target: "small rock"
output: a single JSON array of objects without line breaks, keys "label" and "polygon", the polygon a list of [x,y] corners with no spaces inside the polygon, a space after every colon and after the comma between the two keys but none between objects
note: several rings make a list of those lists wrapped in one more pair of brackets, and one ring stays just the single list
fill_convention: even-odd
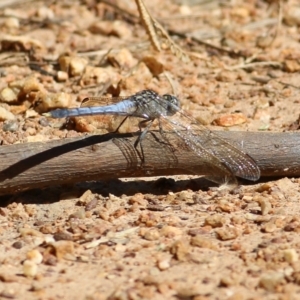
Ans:
[{"label": "small rock", "polygon": [[221,72],[217,74],[216,79],[217,80],[223,82],[234,82],[236,79],[236,74],[234,72],[226,71],[221,71]]},{"label": "small rock", "polygon": [[182,15],[183,15],[187,16],[192,14],[193,12],[191,7],[187,5],[180,5],[179,9],[179,13]]},{"label": "small rock", "polygon": [[26,142],[40,142],[49,140],[49,137],[43,134],[38,134],[31,136],[27,136],[26,138]]},{"label": "small rock", "polygon": [[152,56],[144,56],[142,60],[146,65],[155,77],[156,77],[162,73],[163,73],[164,69],[164,67],[162,63],[158,61],[158,59],[156,57]]},{"label": "small rock", "polygon": [[220,126],[227,127],[238,125],[245,123],[247,120],[247,118],[241,113],[236,113],[234,114],[226,115],[214,120],[214,124],[215,123]]},{"label": "small rock", "polygon": [[93,193],[92,194],[91,190],[87,190],[79,199],[77,203],[80,205],[84,206],[89,202],[95,197]]},{"label": "small rock", "polygon": [[7,271],[9,270],[7,270],[2,273],[0,273],[0,280],[1,282],[10,283],[15,282],[19,282],[18,276],[17,275],[9,274],[11,273]]},{"label": "small rock", "polygon": [[228,227],[230,228],[226,227],[228,228],[222,228],[218,229],[215,231],[219,239],[223,241],[230,240],[234,239],[238,237],[238,230],[236,228]]},{"label": "small rock", "polygon": [[21,249],[23,247],[23,243],[20,241],[16,241],[18,242],[14,242],[12,245],[13,248],[17,249]]},{"label": "small rock", "polygon": [[255,190],[260,193],[267,191],[265,192],[269,192],[272,188],[272,184],[271,186],[269,183],[265,183],[261,185]]},{"label": "small rock", "polygon": [[285,5],[284,15],[283,19],[286,24],[290,26],[299,26],[300,24],[300,9],[299,5],[296,6],[288,5],[286,7]]},{"label": "small rock", "polygon": [[238,285],[241,278],[237,274],[233,273],[232,274],[228,276],[229,275],[220,278],[220,286],[227,287],[236,286]]},{"label": "small rock", "polygon": [[274,292],[275,291],[277,286],[282,283],[284,282],[284,274],[282,273],[277,272],[273,272],[271,273],[265,274],[261,277],[259,282],[259,286],[265,289],[270,292]]},{"label": "small rock", "polygon": [[193,197],[193,194],[191,192],[187,191],[180,191],[182,192],[178,193],[177,198],[177,200],[181,202],[181,201],[190,202],[190,201]]},{"label": "small rock", "polygon": [[31,236],[39,237],[43,237],[44,236],[43,233],[40,232],[34,229],[30,228],[20,228],[19,231],[22,237]]},{"label": "small rock", "polygon": [[274,39],[274,37],[270,35],[261,35],[257,37],[256,42],[256,46],[262,49],[264,49],[270,46],[272,43]]},{"label": "small rock", "polygon": [[134,195],[128,200],[128,203],[132,205],[137,204],[141,206],[146,206],[148,203],[148,201],[146,200],[144,195],[140,193],[138,193]]},{"label": "small rock", "polygon": [[112,34],[122,39],[127,39],[131,37],[132,36],[132,32],[128,26],[128,24],[120,20],[117,20],[113,22],[112,26],[112,30],[111,34]]},{"label": "small rock", "polygon": [[181,241],[177,241],[171,246],[170,251],[170,253],[174,255],[179,261],[187,261],[190,257],[190,248],[187,242],[183,240],[179,240]]},{"label": "small rock", "polygon": [[232,8],[231,13],[230,11],[231,16],[239,17],[243,19],[249,17],[250,11],[248,8],[244,7],[243,7],[235,6],[237,7]]},{"label": "small rock", "polygon": [[17,295],[16,290],[12,288],[5,288],[1,291],[0,296],[1,298],[6,299],[15,299]]},{"label": "small rock", "polygon": [[6,109],[2,107],[0,107],[0,121],[13,120],[15,119],[15,116],[10,112]]},{"label": "small rock", "polygon": [[111,81],[113,82],[118,81],[119,77],[114,71],[108,68],[95,67],[91,66],[87,66],[84,72],[80,81],[81,86],[86,86],[94,84],[100,85],[101,84],[105,84]]},{"label": "small rock", "polygon": [[222,227],[226,222],[226,220],[223,216],[216,214],[211,216],[210,216],[205,219],[204,224],[204,225],[208,225],[214,228],[218,227]]},{"label": "small rock", "polygon": [[38,17],[40,17],[42,19],[48,19],[50,20],[54,18],[54,13],[52,9],[46,6],[42,6],[38,8],[36,13]]},{"label": "small rock", "polygon": [[72,235],[68,233],[62,232],[57,232],[59,233],[55,233],[53,236],[53,237],[55,241],[66,240],[72,241],[73,239]]},{"label": "small rock", "polygon": [[66,241],[60,240],[62,241],[57,241],[49,244],[55,251],[55,256],[58,258],[56,259],[61,259],[70,255],[73,255],[74,253],[74,243],[71,241]]},{"label": "small rock", "polygon": [[26,135],[29,136],[33,136],[37,134],[35,133],[37,133],[35,128],[29,127],[31,128],[27,128],[26,131]]},{"label": "small rock", "polygon": [[50,122],[49,121],[46,117],[43,117],[38,120],[40,121],[38,121],[41,126],[45,127],[49,126]]},{"label": "small rock", "polygon": [[35,76],[30,76],[18,82],[12,82],[10,85],[10,87],[20,87],[20,91],[18,96],[22,98],[22,100],[28,100],[25,98],[32,93],[42,92],[46,92],[45,88],[44,87]]},{"label": "small rock", "polygon": [[271,221],[266,223],[262,226],[262,231],[267,233],[271,233],[277,230],[277,228],[276,224],[273,224],[275,223]]},{"label": "small rock", "polygon": [[30,251],[26,253],[27,260],[29,260],[35,263],[36,264],[40,264],[43,260],[43,255],[36,249]]},{"label": "small rock", "polygon": [[133,67],[137,64],[137,60],[133,57],[131,52],[127,49],[126,48],[122,48],[121,50],[116,53],[110,53],[107,57],[108,61],[114,66],[123,69],[129,69]]},{"label": "small rock", "polygon": [[99,211],[99,217],[103,220],[108,221],[110,216],[110,214],[106,211]]},{"label": "small rock", "polygon": [[293,263],[298,261],[298,254],[296,250],[294,249],[285,249],[284,251],[283,249],[283,253],[285,260],[289,263]]},{"label": "small rock", "polygon": [[111,216],[115,217],[113,218],[118,218],[126,214],[126,210],[124,208],[120,208],[111,213]]},{"label": "small rock", "polygon": [[156,229],[149,229],[143,234],[143,238],[147,240],[152,241],[159,239],[160,235],[158,230]]},{"label": "small rock", "polygon": [[70,219],[74,218],[77,219],[84,219],[85,217],[85,209],[83,208],[78,209],[76,212],[75,212],[70,215],[69,218]]},{"label": "small rock", "polygon": [[58,71],[56,75],[56,76],[58,82],[63,82],[67,81],[69,77],[67,72],[63,71]]},{"label": "small rock", "polygon": [[85,58],[73,56],[62,56],[59,58],[59,62],[61,70],[68,73],[71,76],[77,76],[81,75],[84,71],[86,66],[87,66],[88,62]]},{"label": "small rock", "polygon": [[217,211],[227,212],[228,213],[233,212],[235,208],[233,204],[225,200],[221,200],[220,202],[219,200],[219,203],[216,208]]},{"label": "small rock", "polygon": [[17,96],[13,89],[12,89],[9,87],[5,87],[5,88],[1,90],[0,95],[0,99],[2,102],[9,103],[17,101]]},{"label": "small rock", "polygon": [[135,71],[132,75],[127,77],[120,82],[120,89],[123,90],[136,91],[136,87],[139,86],[144,86],[148,83],[150,82],[153,77],[152,73],[146,65],[145,63],[141,62],[140,62],[137,67]]},{"label": "small rock", "polygon": [[168,257],[160,259],[159,259],[157,263],[157,267],[162,271],[162,270],[166,270],[166,269],[170,268],[170,258]]},{"label": "small rock", "polygon": [[248,203],[253,201],[253,196],[245,195],[244,195],[242,199],[244,201]]},{"label": "small rock", "polygon": [[98,21],[90,25],[89,28],[88,28],[91,33],[96,34],[106,35],[110,35],[113,29],[112,22],[110,21],[104,21],[100,20],[102,21]]},{"label": "small rock", "polygon": [[191,245],[196,246],[201,248],[205,248],[215,250],[215,252],[218,248],[211,240],[204,237],[200,235],[196,235],[198,236],[192,237],[191,241]]},{"label": "small rock", "polygon": [[36,263],[30,260],[25,260],[23,264],[23,272],[26,277],[35,277],[37,273],[38,269],[38,267]]},{"label": "small rock", "polygon": [[109,35],[113,35],[119,37],[123,39],[128,39],[132,35],[131,31],[126,23],[122,21],[118,20],[117,20],[113,22],[109,21],[98,21],[94,23],[89,27],[89,31],[92,33],[96,34],[100,34],[108,36]]},{"label": "small rock", "polygon": [[294,183],[290,180],[292,179],[287,178],[283,178],[279,180],[276,183],[276,184],[280,190],[282,192],[287,194],[288,193],[294,188]]},{"label": "small rock", "polygon": [[2,131],[9,132],[16,132],[18,130],[19,126],[17,121],[15,120],[7,120],[5,121],[4,121],[2,129],[4,130]]},{"label": "small rock", "polygon": [[90,211],[97,207],[98,202],[97,198],[94,198],[91,200],[87,203],[86,202],[85,209],[86,211]]},{"label": "small rock", "polygon": [[290,59],[286,60],[285,60],[283,64],[283,69],[287,72],[293,73],[294,72],[298,72],[300,69],[300,64],[297,60],[293,60]]},{"label": "small rock", "polygon": [[164,226],[160,231],[161,234],[166,237],[171,238],[179,237],[183,234],[182,230],[176,227],[172,226]]},{"label": "small rock", "polygon": [[4,24],[3,24],[5,27],[13,29],[13,28],[16,29],[14,28],[19,28],[20,24],[19,19],[14,17],[8,17],[7,19],[6,17]]},{"label": "small rock", "polygon": [[53,94],[49,93],[44,95],[40,98],[40,101],[38,106],[36,109],[37,111],[42,112],[48,111],[52,109],[59,108],[67,108],[70,106],[71,102],[71,95],[63,92]]},{"label": "small rock", "polygon": [[38,116],[38,114],[35,110],[31,109],[27,109],[25,113],[25,119],[32,118]]},{"label": "small rock", "polygon": [[259,197],[257,202],[258,202],[261,208],[261,214],[264,216],[268,214],[272,208],[272,206],[269,200],[265,197]]}]

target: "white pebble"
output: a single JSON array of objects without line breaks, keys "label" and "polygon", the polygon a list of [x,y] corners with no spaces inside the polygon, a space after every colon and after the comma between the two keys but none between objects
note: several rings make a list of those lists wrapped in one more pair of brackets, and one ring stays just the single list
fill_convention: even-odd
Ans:
[{"label": "white pebble", "polygon": [[32,277],[36,276],[38,269],[38,268],[37,264],[30,260],[25,260],[23,264],[23,272],[26,277]]}]

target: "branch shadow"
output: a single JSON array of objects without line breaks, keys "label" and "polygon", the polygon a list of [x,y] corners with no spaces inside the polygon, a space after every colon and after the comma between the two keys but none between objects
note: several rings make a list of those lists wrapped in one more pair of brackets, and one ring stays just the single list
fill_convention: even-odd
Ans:
[{"label": "branch shadow", "polygon": [[52,148],[35,154],[19,161],[11,165],[7,168],[2,170],[0,173],[0,181],[3,181],[7,179],[11,179],[20,174],[33,167],[53,158],[81,148],[87,147],[99,143],[103,143],[107,141],[111,140],[115,138],[122,138],[131,137],[135,135],[134,133],[117,134],[113,133],[109,133],[102,135],[96,135],[88,136],[78,140],[61,145],[53,147]]},{"label": "branch shadow", "polygon": [[111,194],[118,197],[123,195],[132,196],[138,193],[157,195],[166,195],[171,192],[175,193],[188,189],[194,191],[203,190],[207,190],[212,187],[216,187],[219,186],[207,180],[203,177],[190,179],[177,180],[171,177],[152,178],[139,180],[129,179],[115,179],[99,181],[84,182],[71,185],[64,185],[46,188],[33,189],[12,194],[0,196],[0,207],[4,207],[13,202],[27,204],[47,204],[57,202],[64,200],[71,198],[78,198],[85,192],[88,190],[107,198]]}]

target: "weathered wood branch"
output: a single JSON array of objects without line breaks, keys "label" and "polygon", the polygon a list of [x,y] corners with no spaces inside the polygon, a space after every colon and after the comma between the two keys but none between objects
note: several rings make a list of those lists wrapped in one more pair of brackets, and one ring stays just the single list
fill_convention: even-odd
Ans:
[{"label": "weathered wood branch", "polygon": [[[202,161],[200,157],[195,154],[174,134],[167,134],[167,138],[170,144],[161,143],[161,138],[158,132],[150,132],[143,141],[143,146],[145,161],[141,164],[140,152],[135,149],[133,145],[137,137],[130,134],[118,134],[96,135],[43,142],[9,145],[0,147],[0,194],[6,194],[29,189],[54,186],[61,184],[70,184],[78,182],[126,177],[167,176],[166,175],[187,174],[210,175],[218,175],[218,170]],[[256,160],[261,170],[261,177],[267,177],[300,176],[300,133],[239,132],[218,132],[219,136],[241,148]]]}]

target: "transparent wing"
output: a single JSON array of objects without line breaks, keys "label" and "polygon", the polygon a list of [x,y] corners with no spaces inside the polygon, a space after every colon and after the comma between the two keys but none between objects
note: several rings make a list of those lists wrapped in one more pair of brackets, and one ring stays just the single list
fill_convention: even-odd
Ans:
[{"label": "transparent wing", "polygon": [[243,178],[254,181],[258,180],[260,177],[260,171],[255,161],[249,155],[221,138],[216,134],[197,122],[195,119],[182,110],[181,110],[172,116],[161,116],[159,121],[163,130],[175,132],[185,143],[187,146],[205,161],[210,164],[216,166],[219,170],[225,174],[228,174],[228,170],[234,175]]},{"label": "transparent wing", "polygon": [[104,106],[110,104],[116,103],[127,99],[130,97],[126,96],[110,97],[102,96],[98,96],[100,97],[94,96],[96,97],[90,97],[84,98],[82,102],[81,103],[80,107],[87,107]]}]

